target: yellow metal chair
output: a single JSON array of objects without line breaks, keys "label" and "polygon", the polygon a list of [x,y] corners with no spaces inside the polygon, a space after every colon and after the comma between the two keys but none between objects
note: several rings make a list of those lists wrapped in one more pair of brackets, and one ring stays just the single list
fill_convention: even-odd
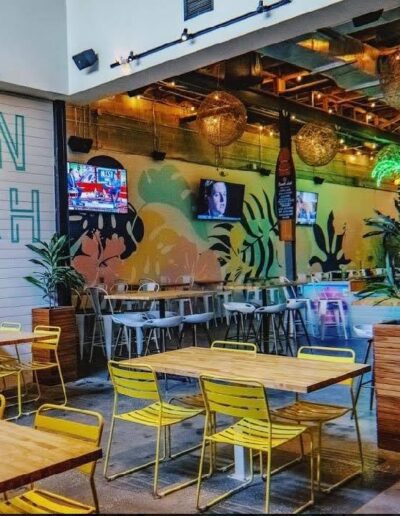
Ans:
[{"label": "yellow metal chair", "polygon": [[[21,331],[21,323],[4,321],[0,323],[0,332],[4,333],[7,332],[17,332]],[[14,362],[19,359],[19,354],[18,349],[16,344],[15,346],[16,357],[8,354],[4,348],[6,348],[9,346],[0,347],[0,364],[6,362]]]},{"label": "yellow metal chair", "polygon": [[[94,514],[100,512],[94,478],[96,462],[91,462],[77,468],[80,472],[89,477],[90,484],[94,505],[89,505],[61,495],[34,487],[20,495],[10,498],[6,496],[6,500],[0,503],[0,514]],[[99,447],[104,424],[102,415],[96,412],[69,407],[49,404],[44,404],[38,410],[35,417],[34,428],[52,433],[61,434],[91,443]],[[60,412],[71,417],[76,415],[80,418],[76,421],[51,415],[51,412]],[[81,421],[83,416],[86,421]]]},{"label": "yellow metal chair", "polygon": [[[198,480],[194,479],[175,485],[162,491],[158,490],[159,464],[166,456],[170,457],[170,437],[169,433],[172,426],[201,414],[202,410],[186,408],[172,405],[163,401],[160,394],[155,372],[150,366],[140,364],[132,365],[114,361],[109,361],[109,368],[111,379],[114,386],[114,400],[112,420],[104,466],[104,476],[109,480],[138,471],[151,465],[155,465],[153,488],[154,497],[161,497],[194,483]],[[140,424],[155,428],[157,433],[155,460],[112,475],[107,473],[114,430],[116,421]],[[119,412],[119,405],[120,395],[130,398],[147,400],[151,403],[143,408],[124,412]],[[164,436],[164,457],[160,458],[161,435],[163,430]]]},{"label": "yellow metal chair", "polygon": [[[52,338],[44,338],[41,340],[33,342],[31,347],[33,356],[35,351],[41,351],[39,350],[49,351],[53,358],[48,361],[39,359],[33,359],[27,363],[22,360],[19,366],[22,373],[28,372],[32,372],[34,377],[38,392],[37,396],[26,401],[29,403],[34,402],[40,399],[41,395],[41,390],[37,372],[49,369],[57,368],[59,374],[64,400],[63,405],[66,405],[67,401],[67,395],[59,359],[58,354],[58,347],[62,328],[53,326],[36,326],[34,329],[34,334],[39,336],[41,335],[52,334]],[[24,416],[30,414],[36,411],[31,411],[29,412],[24,412]]]},{"label": "yellow metal chair", "polygon": [[[198,509],[202,511],[206,510],[218,502],[248,486],[253,481],[253,456],[250,452],[251,478],[239,486],[226,492],[210,501],[205,505],[200,505],[200,497],[206,445],[211,447],[221,443],[240,446],[260,453],[261,475],[263,474],[263,460],[266,456],[266,481],[265,512],[269,514],[270,498],[271,460],[273,450],[308,432],[310,439],[310,499],[295,511],[299,512],[314,504],[313,460],[313,451],[312,434],[306,426],[290,424],[275,423],[271,421],[269,406],[263,385],[246,379],[241,380],[230,378],[218,378],[202,375],[199,379],[206,407],[206,421],[199,470],[196,503]],[[215,430],[215,422],[218,414],[235,417],[238,421],[218,431]]]},{"label": "yellow metal chair", "polygon": [[[272,411],[273,415],[282,419],[294,421],[298,423],[312,423],[316,424],[318,433],[317,460],[317,485],[319,489],[325,492],[330,492],[344,483],[358,475],[363,473],[364,467],[361,438],[353,389],[353,379],[342,381],[339,385],[350,387],[351,407],[347,407],[327,404],[323,404],[300,399],[296,393],[296,403],[276,409]],[[349,412],[353,412],[358,445],[358,449],[360,462],[360,468],[356,471],[334,484],[321,489],[321,452],[322,430],[323,424],[343,416]],[[299,349],[297,357],[306,360],[314,360],[328,362],[351,363],[355,363],[355,354],[353,350],[346,348],[335,348],[315,346],[304,346]],[[302,447],[301,458],[303,455],[303,449]]]},{"label": "yellow metal chair", "polygon": [[5,408],[6,404],[6,400],[4,396],[5,395],[0,394],[0,420],[3,419],[4,415]]}]

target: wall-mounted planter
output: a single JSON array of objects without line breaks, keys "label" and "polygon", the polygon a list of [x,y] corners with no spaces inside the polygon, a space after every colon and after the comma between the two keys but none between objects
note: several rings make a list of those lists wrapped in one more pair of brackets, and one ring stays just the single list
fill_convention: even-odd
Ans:
[{"label": "wall-mounted planter", "polygon": [[400,320],[398,320],[374,325],[374,362],[375,384],[377,407],[377,415],[378,447],[394,451],[400,452],[400,421],[399,417],[400,397]]}]

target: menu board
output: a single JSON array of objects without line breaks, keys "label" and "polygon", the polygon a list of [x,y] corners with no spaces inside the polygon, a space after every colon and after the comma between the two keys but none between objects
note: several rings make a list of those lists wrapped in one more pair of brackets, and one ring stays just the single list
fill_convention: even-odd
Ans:
[{"label": "menu board", "polygon": [[[290,150],[285,147],[280,150],[277,162],[275,178],[277,215],[279,223],[280,235],[280,240],[294,240],[296,209],[296,181],[294,164]],[[284,224],[283,221],[289,221]]]}]

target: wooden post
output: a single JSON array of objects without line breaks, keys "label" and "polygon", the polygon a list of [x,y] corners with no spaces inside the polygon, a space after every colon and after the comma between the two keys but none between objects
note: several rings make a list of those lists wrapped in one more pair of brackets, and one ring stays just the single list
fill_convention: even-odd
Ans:
[{"label": "wooden post", "polygon": [[[280,150],[275,178],[277,210],[279,223],[279,234],[280,240],[284,241],[285,255],[285,276],[291,280],[295,280],[297,276],[296,269],[296,177],[295,170],[291,153],[291,139],[290,114],[281,110],[279,114]],[[285,185],[286,181],[288,186]]]}]

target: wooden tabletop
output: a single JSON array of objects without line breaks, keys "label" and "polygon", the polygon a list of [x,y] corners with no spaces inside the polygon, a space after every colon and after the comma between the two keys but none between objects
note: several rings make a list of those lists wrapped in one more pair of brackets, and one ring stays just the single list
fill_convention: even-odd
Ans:
[{"label": "wooden tabletop", "polygon": [[46,335],[45,334],[37,335],[32,332],[18,331],[10,331],[8,332],[4,331],[0,331],[0,346],[18,344],[30,342],[34,342],[40,340],[45,340],[50,338],[54,338],[54,334],[50,334]]},{"label": "wooden tabletop", "polygon": [[151,301],[157,300],[180,299],[185,298],[200,297],[204,295],[213,294],[217,292],[214,290],[167,290],[163,291],[139,291],[133,292],[131,291],[113,294],[105,296],[106,299],[119,300],[128,300]]},{"label": "wooden tabletop", "polygon": [[305,282],[294,281],[290,282],[283,283],[279,282],[275,283],[248,283],[240,285],[236,284],[228,284],[224,285],[224,289],[229,290],[246,290],[250,291],[255,290],[265,290],[277,288],[283,288],[293,286],[298,286],[305,285]]},{"label": "wooden tabletop", "polygon": [[263,354],[258,353],[252,356],[234,352],[214,350],[208,348],[191,347],[124,361],[133,364],[138,363],[150,365],[158,372],[198,378],[202,374],[249,379],[260,382],[267,388],[302,393],[308,393],[370,371],[370,365],[326,362]]},{"label": "wooden tabletop", "polygon": [[0,455],[1,459],[0,472],[0,492],[11,490],[42,479],[52,475],[66,471],[98,459],[102,457],[102,449],[91,444],[74,438],[54,434],[4,421],[0,421]]}]

